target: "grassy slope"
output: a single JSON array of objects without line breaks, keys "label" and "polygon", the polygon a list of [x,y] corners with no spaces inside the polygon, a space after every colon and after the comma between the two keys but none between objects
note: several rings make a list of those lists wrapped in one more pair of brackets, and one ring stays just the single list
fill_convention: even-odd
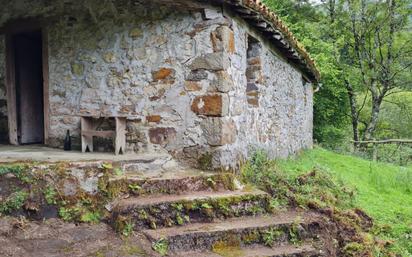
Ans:
[{"label": "grassy slope", "polygon": [[380,234],[395,241],[394,248],[404,256],[412,256],[412,167],[401,167],[383,163],[378,163],[351,156],[339,154],[319,148],[304,152],[298,159],[277,162],[279,166],[283,171],[293,174],[300,173],[310,170],[315,167],[328,171],[342,181],[356,188],[357,194],[355,205],[361,208],[374,218],[375,222],[382,228],[386,227],[387,231]]}]

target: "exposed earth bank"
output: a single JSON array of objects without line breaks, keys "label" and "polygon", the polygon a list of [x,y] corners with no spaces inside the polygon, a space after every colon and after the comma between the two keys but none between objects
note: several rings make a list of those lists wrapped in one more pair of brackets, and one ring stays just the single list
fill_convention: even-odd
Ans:
[{"label": "exposed earth bank", "polygon": [[0,256],[7,257],[30,257],[51,256],[55,257],[64,256],[78,257],[85,256],[155,256],[150,248],[150,246],[146,239],[139,235],[132,235],[127,238],[123,238],[116,234],[111,227],[103,223],[93,225],[89,224],[80,224],[68,223],[58,219],[50,219],[42,221],[31,221],[7,216],[5,217],[0,217]]}]

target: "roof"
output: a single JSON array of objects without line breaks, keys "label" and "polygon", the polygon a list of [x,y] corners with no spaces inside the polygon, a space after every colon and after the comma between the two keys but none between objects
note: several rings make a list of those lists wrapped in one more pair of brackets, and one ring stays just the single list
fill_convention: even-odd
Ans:
[{"label": "roof", "polygon": [[307,78],[313,82],[318,82],[320,78],[320,73],[316,66],[314,61],[304,47],[295,37],[292,33],[277,15],[273,12],[260,0],[224,0],[223,2],[231,7],[230,9],[236,13],[259,31],[274,44],[287,59],[301,69],[303,73],[307,76]]}]

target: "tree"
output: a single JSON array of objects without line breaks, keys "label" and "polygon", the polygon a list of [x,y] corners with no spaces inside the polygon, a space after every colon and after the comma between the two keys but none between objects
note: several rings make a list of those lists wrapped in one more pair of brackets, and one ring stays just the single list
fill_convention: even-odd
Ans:
[{"label": "tree", "polygon": [[363,133],[363,140],[369,140],[374,137],[383,100],[389,95],[399,91],[409,82],[404,80],[406,78],[405,73],[410,73],[412,63],[411,52],[411,38],[405,38],[406,34],[411,34],[408,30],[408,19],[409,13],[404,11],[407,10],[408,1],[396,0],[373,1],[363,0],[345,0],[347,8],[344,12],[348,14],[339,16],[347,26],[343,27],[343,35],[348,35],[348,39],[345,45],[348,49],[343,65],[352,66],[348,69],[351,75],[345,77],[345,82],[351,104],[351,109],[357,107],[354,106],[356,94],[353,84],[355,84],[359,92],[364,95],[365,100],[357,111],[352,110],[351,115],[354,128],[354,140],[357,141],[355,136],[358,132],[355,123],[359,123],[359,113],[365,102],[366,98],[369,93],[372,100],[370,108],[371,110],[369,119],[364,121],[365,127]]},{"label": "tree", "polygon": [[[304,0],[286,0],[282,1],[266,0],[267,4],[285,21],[314,58],[321,73],[321,90],[315,94],[314,118],[314,137],[320,142],[329,143],[345,136],[348,126],[352,126],[351,132],[353,141],[368,140],[375,138],[383,102],[389,96],[396,93],[411,89],[412,43],[412,35],[410,27],[411,19],[411,0],[322,0],[321,5]],[[355,149],[359,146],[356,142]]]}]

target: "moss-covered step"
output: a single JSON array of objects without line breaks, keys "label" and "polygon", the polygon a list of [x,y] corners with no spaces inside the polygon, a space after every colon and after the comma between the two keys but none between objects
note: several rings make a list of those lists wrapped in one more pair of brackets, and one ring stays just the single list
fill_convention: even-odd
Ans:
[{"label": "moss-covered step", "polygon": [[155,249],[158,244],[166,246],[170,252],[201,250],[215,250],[223,247],[244,247],[249,245],[260,244],[275,247],[289,243],[294,244],[298,244],[304,240],[308,240],[315,237],[318,233],[320,229],[320,219],[314,214],[302,214],[295,212],[285,212],[274,215],[267,215],[243,217],[216,221],[209,223],[195,223],[180,227],[176,227],[153,230],[144,230],[143,232],[152,242]]},{"label": "moss-covered step", "polygon": [[260,245],[256,245],[250,246],[243,248],[236,246],[223,246],[220,248],[213,249],[212,251],[200,251],[180,252],[176,254],[172,253],[168,255],[172,257],[185,256],[208,257],[237,256],[242,257],[319,257],[324,256],[321,251],[313,247],[311,243],[303,243],[298,245],[290,244],[282,245],[273,247],[269,247]]},{"label": "moss-covered step", "polygon": [[268,194],[262,191],[255,189],[249,190],[241,190],[217,192],[209,191],[201,191],[193,192],[177,195],[170,195],[164,194],[133,197],[120,201],[113,210],[113,222],[117,229],[121,231],[132,224],[135,229],[170,227],[177,225],[182,225],[195,222],[208,222],[218,218],[222,219],[226,218],[267,213],[269,206]]},{"label": "moss-covered step", "polygon": [[177,194],[185,192],[204,191],[213,191],[234,190],[237,183],[233,174],[227,173],[210,173],[192,169],[185,169],[181,170],[174,170],[159,172],[129,172],[116,176],[107,178],[107,182],[106,191],[112,198],[122,194],[141,195],[165,193],[166,194]]}]

